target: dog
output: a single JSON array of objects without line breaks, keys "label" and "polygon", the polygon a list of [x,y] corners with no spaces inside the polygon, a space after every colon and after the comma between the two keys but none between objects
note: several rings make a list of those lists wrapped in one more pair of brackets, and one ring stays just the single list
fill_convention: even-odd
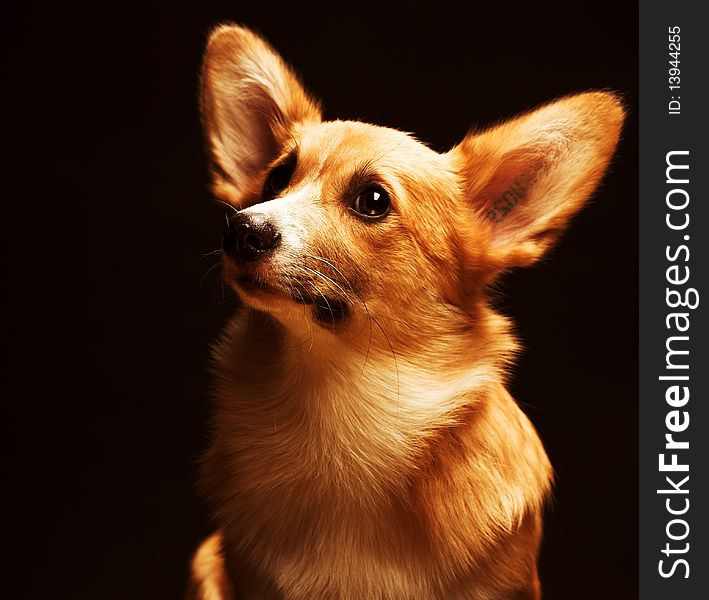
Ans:
[{"label": "dog", "polygon": [[489,288],[506,269],[530,265],[543,256],[598,184],[615,150],[624,117],[622,102],[611,93],[595,91],[565,97],[486,130],[470,132],[447,153],[437,153],[405,132],[355,121],[322,121],[320,108],[276,51],[262,37],[242,26],[225,23],[210,33],[201,78],[201,108],[215,196],[232,208],[223,239],[223,276],[242,302],[214,349],[213,438],[201,464],[202,482],[217,530],[193,556],[190,599],[500,599],[535,600],[541,597],[537,566],[544,505],[552,487],[552,468],[536,430],[507,391],[504,382],[518,348],[509,320],[491,307]]}]

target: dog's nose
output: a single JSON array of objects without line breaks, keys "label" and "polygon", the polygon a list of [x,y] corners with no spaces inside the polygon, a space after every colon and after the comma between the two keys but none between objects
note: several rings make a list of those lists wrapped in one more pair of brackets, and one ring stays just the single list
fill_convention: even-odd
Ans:
[{"label": "dog's nose", "polygon": [[263,215],[247,215],[239,211],[229,218],[224,232],[223,249],[226,254],[235,260],[253,261],[257,260],[276,248],[280,244],[281,236],[275,226]]}]

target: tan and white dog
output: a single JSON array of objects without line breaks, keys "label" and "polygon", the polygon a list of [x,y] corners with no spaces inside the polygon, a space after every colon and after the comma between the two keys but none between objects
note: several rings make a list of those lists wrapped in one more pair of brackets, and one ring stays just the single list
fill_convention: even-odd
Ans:
[{"label": "tan and white dog", "polygon": [[404,132],[358,122],[321,120],[320,110],[279,56],[263,39],[244,27],[223,24],[212,32],[205,55],[202,80],[202,110],[217,197],[234,207],[224,238],[224,275],[243,302],[215,349],[216,397],[211,445],[203,460],[203,483],[218,531],[202,545],[194,557],[190,597],[204,599],[539,599],[537,564],[543,504],[551,489],[552,470],[537,432],[503,386],[517,347],[509,321],[492,309],[485,292],[500,273],[512,267],[529,265],[542,256],[598,184],[614,151],[624,117],[620,102],[610,93],[592,92],[563,98],[489,130],[471,133],[446,154],[437,153]]}]

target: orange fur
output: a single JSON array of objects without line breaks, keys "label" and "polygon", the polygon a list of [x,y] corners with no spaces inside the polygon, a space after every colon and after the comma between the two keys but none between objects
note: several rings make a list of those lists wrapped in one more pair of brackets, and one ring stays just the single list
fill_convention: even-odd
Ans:
[{"label": "orange fur", "polygon": [[[309,98],[293,74],[268,44],[246,28],[225,24],[212,33],[204,61],[202,108],[213,168],[215,194],[244,215],[268,220],[283,238],[276,250],[266,258],[249,264],[225,257],[224,276],[244,300],[215,349],[214,437],[203,463],[203,483],[219,531],[198,550],[193,565],[192,598],[536,599],[541,596],[536,566],[543,504],[550,491],[553,471],[533,426],[504,388],[505,375],[517,348],[508,320],[490,308],[486,288],[506,268],[529,264],[541,256],[600,181],[618,138],[624,112],[612,94],[595,92],[568,97],[482,133],[472,133],[448,153],[438,154],[405,133],[358,122],[321,122],[318,104]],[[353,201],[366,185],[375,185],[392,199],[388,215],[368,221],[353,214]],[[275,199],[263,199],[264,179],[286,159],[296,164]],[[344,307],[338,319],[333,306]]]}]

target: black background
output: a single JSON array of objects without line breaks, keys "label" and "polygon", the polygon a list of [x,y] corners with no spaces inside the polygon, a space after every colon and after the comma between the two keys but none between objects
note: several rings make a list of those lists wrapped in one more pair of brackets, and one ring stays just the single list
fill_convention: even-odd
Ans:
[{"label": "black background", "polygon": [[502,308],[515,317],[525,347],[511,389],[539,429],[557,472],[556,498],[548,513],[541,567],[546,599],[635,598],[637,573],[637,19],[635,3],[548,4],[523,9],[514,5],[388,5],[229,3],[220,7],[174,2],[159,8],[148,5],[29,6],[4,22],[5,128],[8,132],[3,227],[6,369],[4,401],[10,440],[7,526],[18,535],[7,542],[17,564],[8,582],[14,598],[178,598],[184,589],[189,556],[209,527],[194,488],[197,457],[206,437],[208,346],[229,313],[232,301],[223,297],[215,258],[201,256],[218,247],[224,211],[209,195],[196,100],[200,55],[210,26],[231,19],[259,29],[301,73],[308,88],[323,100],[327,117],[355,118],[409,130],[438,150],[448,149],[472,126],[483,126],[569,92],[605,87],[622,93],[631,112],[618,155],[600,190],[544,264],[506,276]]}]

